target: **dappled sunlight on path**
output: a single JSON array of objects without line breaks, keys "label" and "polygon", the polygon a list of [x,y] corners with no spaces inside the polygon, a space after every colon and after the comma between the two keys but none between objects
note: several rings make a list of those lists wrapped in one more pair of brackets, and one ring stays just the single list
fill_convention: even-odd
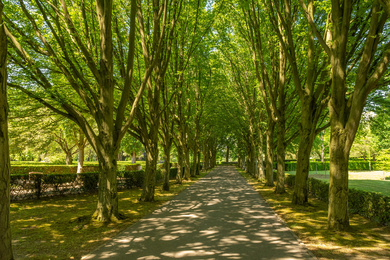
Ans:
[{"label": "dappled sunlight on path", "polygon": [[274,213],[254,190],[246,182],[233,167],[218,167],[201,180],[183,192],[161,208],[120,234],[107,244],[82,259],[173,259],[177,258],[198,259],[311,259],[312,257],[307,251],[296,239],[288,228],[276,217]]}]

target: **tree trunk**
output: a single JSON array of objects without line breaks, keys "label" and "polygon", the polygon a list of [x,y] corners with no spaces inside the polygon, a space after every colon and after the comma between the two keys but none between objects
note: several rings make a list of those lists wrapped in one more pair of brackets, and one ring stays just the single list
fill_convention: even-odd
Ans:
[{"label": "tree trunk", "polygon": [[321,162],[324,163],[325,163],[325,151],[324,138],[325,132],[323,131],[320,138],[321,142]]},{"label": "tree trunk", "polygon": [[329,196],[328,221],[328,229],[343,230],[349,227],[348,206],[348,172],[349,150],[346,146],[347,135],[345,130],[339,128],[332,125],[330,145],[330,173]]},{"label": "tree trunk", "polygon": [[196,147],[193,151],[193,158],[191,172],[191,176],[194,177],[196,176],[197,172],[197,163],[198,159],[197,157],[198,155]]},{"label": "tree trunk", "polygon": [[273,161],[274,141],[274,137],[273,139],[275,124],[272,120],[273,119],[269,119],[268,126],[268,128],[266,132],[267,151],[266,152],[266,186],[272,187],[274,186],[273,173]]},{"label": "tree trunk", "polygon": [[265,178],[264,160],[263,157],[263,137],[259,130],[259,136],[260,134],[259,140],[260,140],[258,148],[258,179],[260,180],[264,180]]},{"label": "tree trunk", "polygon": [[77,173],[82,173],[83,171],[83,166],[85,154],[85,146],[80,147],[79,145],[78,161],[78,164]]},{"label": "tree trunk", "polygon": [[123,151],[121,151],[118,153],[118,157],[117,161],[123,161]]},{"label": "tree trunk", "polygon": [[166,142],[163,148],[164,150],[164,158],[165,156],[164,164],[164,168],[165,172],[164,173],[164,177],[163,190],[168,191],[169,191],[169,186],[170,168],[170,158],[171,148],[171,144],[167,143]]},{"label": "tree trunk", "polygon": [[131,163],[134,164],[136,163],[136,152],[132,152],[131,155]]},{"label": "tree trunk", "polygon": [[229,146],[227,146],[226,159],[227,164],[229,161],[229,153],[230,149],[229,151]]},{"label": "tree trunk", "polygon": [[145,145],[146,155],[146,162],[145,173],[143,189],[141,196],[140,201],[149,202],[154,201],[154,197],[156,178],[157,167],[158,157],[158,149],[157,140],[152,141],[151,139],[149,143]]},{"label": "tree trunk", "polygon": [[200,175],[201,158],[201,153],[199,149],[197,152],[198,157],[197,155],[197,159],[196,172],[196,175]]},{"label": "tree trunk", "polygon": [[178,160],[178,170],[176,178],[176,182],[179,184],[182,184],[183,174],[183,150],[181,146],[179,145],[177,146]]},{"label": "tree trunk", "polygon": [[98,222],[104,222],[117,221],[119,218],[118,204],[117,183],[117,156],[116,152],[112,152],[107,154],[102,150],[97,150],[99,162],[99,182],[98,203],[97,208],[93,216]]},{"label": "tree trunk", "polygon": [[308,202],[308,198],[307,181],[309,172],[310,162],[310,158],[311,146],[308,142],[303,136],[308,136],[301,133],[300,138],[298,153],[297,161],[297,165],[294,190],[292,201],[293,204],[304,205]]},{"label": "tree trunk", "polygon": [[309,173],[310,165],[310,156],[313,144],[315,138],[315,134],[317,121],[313,122],[313,118],[311,116],[312,110],[310,98],[309,97],[303,101],[301,109],[302,111],[301,117],[300,138],[298,151],[297,164],[295,183],[292,201],[293,204],[304,205],[308,202],[308,198],[307,181]]},{"label": "tree trunk", "polygon": [[190,151],[187,146],[183,149],[184,151],[184,165],[185,169],[184,174],[184,179],[187,180],[191,180],[191,176],[190,163]]},{"label": "tree trunk", "polygon": [[210,168],[210,164],[209,149],[208,151],[209,146],[206,144],[204,144],[203,151],[203,164],[204,164],[203,166],[204,170],[208,170]]},{"label": "tree trunk", "polygon": [[0,0],[0,201],[0,259],[8,260],[13,259],[12,243],[11,234],[10,220],[9,216],[10,212],[10,163],[9,150],[8,127],[8,114],[7,91],[7,38],[4,31],[2,15],[3,5],[2,1]]},{"label": "tree trunk", "polygon": [[275,190],[275,193],[280,194],[285,193],[285,128],[284,115],[281,115],[279,119],[278,123],[277,152],[277,182]]},{"label": "tree trunk", "polygon": [[67,151],[66,154],[66,165],[72,165],[73,162],[72,157],[72,153],[71,151]]}]

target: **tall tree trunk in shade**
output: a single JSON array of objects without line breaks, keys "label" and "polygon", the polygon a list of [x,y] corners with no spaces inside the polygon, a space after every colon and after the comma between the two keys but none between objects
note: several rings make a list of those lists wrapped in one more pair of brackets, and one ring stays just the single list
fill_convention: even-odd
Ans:
[{"label": "tall tree trunk in shade", "polygon": [[9,215],[10,217],[10,163],[9,150],[8,127],[8,113],[7,90],[7,37],[5,33],[2,16],[3,12],[3,2],[0,0],[0,201],[0,259],[8,260],[13,259],[13,255],[10,222]]},{"label": "tall tree trunk in shade", "polygon": [[274,132],[275,124],[273,120],[269,118],[268,127],[266,131],[266,141],[267,145],[266,150],[266,186],[272,187],[274,186],[273,173],[273,162],[274,142]]}]

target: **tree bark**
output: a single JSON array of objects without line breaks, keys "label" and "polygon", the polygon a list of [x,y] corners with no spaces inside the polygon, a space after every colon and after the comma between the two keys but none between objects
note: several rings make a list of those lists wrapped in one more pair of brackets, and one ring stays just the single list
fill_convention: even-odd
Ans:
[{"label": "tree bark", "polygon": [[99,162],[99,184],[98,201],[97,208],[93,216],[98,222],[105,222],[116,221],[120,218],[118,208],[117,180],[117,152],[113,151],[107,154],[104,150],[98,150],[97,154]]},{"label": "tree bark", "polygon": [[343,230],[349,227],[348,206],[348,172],[349,150],[346,146],[347,133],[344,129],[340,129],[337,125],[332,124],[331,129],[330,152],[330,176],[331,174],[329,189],[329,197],[328,220],[328,226],[330,229]]},{"label": "tree bark", "polygon": [[67,153],[66,151],[66,165],[72,165],[73,162],[72,153],[68,151]]},{"label": "tree bark", "polygon": [[176,182],[179,184],[182,184],[183,174],[183,150],[181,146],[179,145],[177,145],[178,160],[178,170],[176,178]]},{"label": "tree bark", "polygon": [[305,98],[304,97],[301,107],[300,137],[298,150],[296,174],[295,183],[292,201],[293,204],[303,205],[307,204],[308,200],[307,180],[308,178],[310,166],[310,156],[313,144],[316,134],[316,127],[318,119],[313,118],[312,113],[314,110],[312,99],[309,96]]},{"label": "tree bark", "polygon": [[85,156],[85,154],[86,140],[84,135],[82,131],[80,129],[79,134],[79,139],[77,143],[78,149],[78,164],[77,173],[81,173],[83,172],[83,168]]},{"label": "tree bark", "polygon": [[5,34],[2,16],[3,12],[3,2],[0,0],[0,200],[0,259],[8,260],[13,259],[12,241],[11,236],[10,217],[10,163],[9,150],[8,127],[8,114],[7,91],[7,37]]},{"label": "tree bark", "polygon": [[136,163],[136,152],[133,151],[131,154],[131,163],[134,164]]},{"label": "tree bark", "polygon": [[156,140],[154,142],[150,141],[150,143],[146,145],[145,144],[146,156],[146,162],[145,173],[143,189],[140,200],[141,201],[149,202],[154,201],[154,195],[156,179],[157,166],[158,158],[158,148]]},{"label": "tree bark", "polygon": [[227,146],[226,159],[227,164],[229,161],[229,155],[230,157],[229,150],[230,152],[229,146]]},{"label": "tree bark", "polygon": [[170,160],[171,154],[170,156],[171,150],[171,142],[169,139],[167,144],[166,142],[163,147],[164,151],[164,158],[165,156],[164,164],[164,168],[165,172],[164,173],[164,177],[163,190],[168,191],[169,191],[169,184],[170,170],[171,166],[170,164]]},{"label": "tree bark", "polygon": [[275,122],[271,119],[269,119],[268,126],[266,133],[266,140],[267,144],[266,153],[266,186],[272,187],[274,186],[273,173],[273,162],[274,142],[274,137],[273,139],[274,134]]},{"label": "tree bark", "polygon": [[201,153],[199,149],[197,152],[198,156],[197,157],[196,174],[196,175],[200,175],[201,158]]},{"label": "tree bark", "polygon": [[197,148],[194,148],[193,151],[193,158],[191,170],[191,176],[194,177],[197,175],[197,163],[198,159],[197,157],[198,155]]},{"label": "tree bark", "polygon": [[85,155],[85,151],[84,147],[82,148],[79,147],[78,160],[78,164],[77,173],[83,173],[83,166]]},{"label": "tree bark", "polygon": [[277,147],[277,182],[275,190],[275,193],[280,194],[285,193],[285,128],[284,115],[281,115],[278,121],[278,125],[277,130],[278,128]]},{"label": "tree bark", "polygon": [[190,151],[186,145],[185,145],[183,150],[184,154],[184,165],[185,169],[184,174],[184,179],[187,180],[191,180],[191,176],[190,163]]}]

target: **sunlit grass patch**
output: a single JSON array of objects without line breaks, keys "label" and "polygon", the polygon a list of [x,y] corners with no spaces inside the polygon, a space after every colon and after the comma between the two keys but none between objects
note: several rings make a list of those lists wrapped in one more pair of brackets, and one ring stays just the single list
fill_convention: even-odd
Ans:
[{"label": "sunlit grass patch", "polygon": [[[14,254],[16,259],[78,259],[82,256],[111,238],[127,227],[153,211],[185,189],[199,179],[199,177],[191,181],[184,181],[182,185],[175,184],[175,181],[171,181],[170,191],[163,191],[160,184],[156,189],[154,202],[138,202],[142,189],[136,189],[121,191],[118,193],[119,203],[119,210],[126,218],[114,223],[99,223],[92,221],[91,216],[96,208],[97,200],[97,194],[85,194],[62,197],[57,197],[39,200],[29,201],[24,201],[11,204],[11,224]],[[202,177],[207,173],[202,173],[200,177]]]},{"label": "sunlit grass patch", "polygon": [[287,193],[283,194],[274,194],[274,188],[267,187],[247,174],[240,172],[247,180],[261,195],[275,211],[288,225],[293,231],[319,259],[390,259],[390,228],[385,226],[381,226],[358,215],[350,215],[350,229],[342,232],[327,231],[327,203],[310,197],[308,206],[302,206],[292,205],[291,201],[292,195],[292,190],[287,189]]}]

